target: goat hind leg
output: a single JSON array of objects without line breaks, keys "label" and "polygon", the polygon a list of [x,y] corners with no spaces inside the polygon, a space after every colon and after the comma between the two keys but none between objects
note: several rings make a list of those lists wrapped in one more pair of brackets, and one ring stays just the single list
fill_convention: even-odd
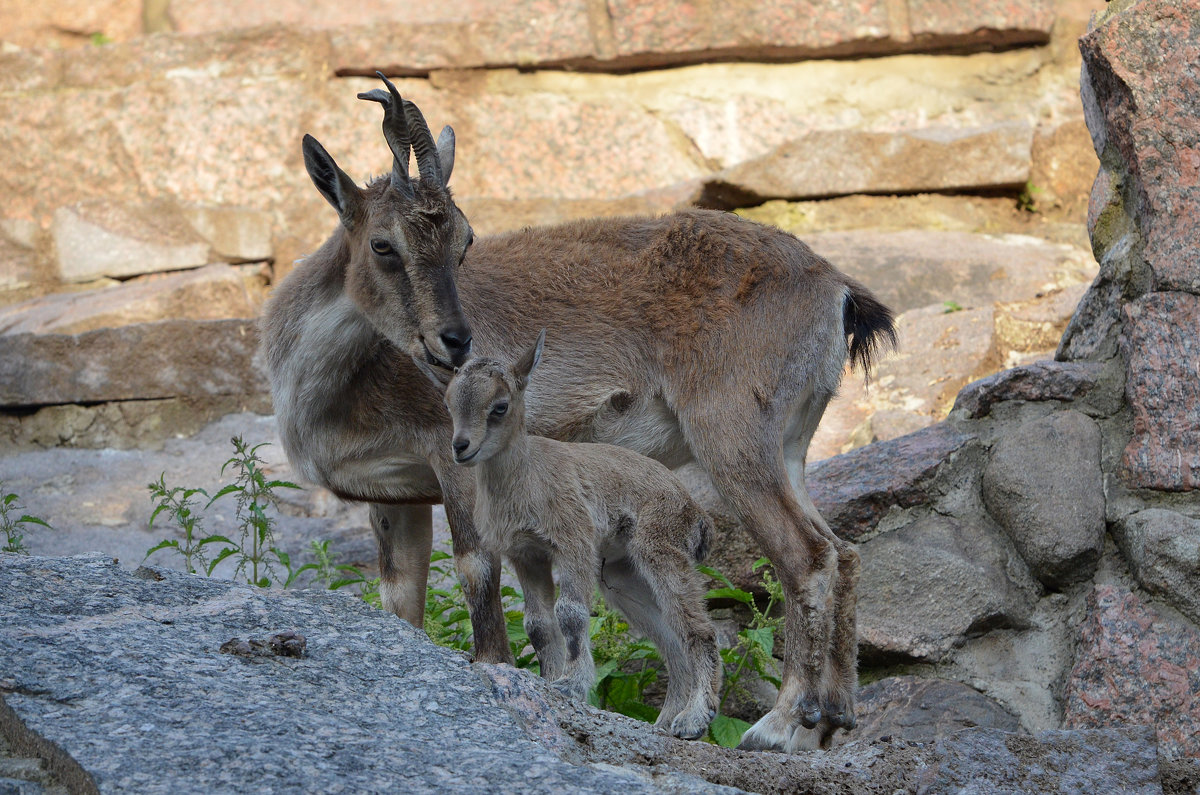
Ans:
[{"label": "goat hind leg", "polygon": [[702,736],[716,714],[722,670],[715,630],[707,611],[699,578],[683,551],[665,542],[646,543],[635,545],[634,562],[641,579],[648,587],[661,615],[659,633],[670,635],[671,641],[665,654],[668,670],[668,701],[674,700],[682,704],[681,710],[668,723],[672,735],[687,739],[696,739]]}]

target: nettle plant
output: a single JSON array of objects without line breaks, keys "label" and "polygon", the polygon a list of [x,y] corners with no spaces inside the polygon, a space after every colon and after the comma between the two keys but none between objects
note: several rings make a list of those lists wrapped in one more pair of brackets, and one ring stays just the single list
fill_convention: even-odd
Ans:
[{"label": "nettle plant", "polygon": [[4,545],[0,548],[0,552],[20,554],[30,554],[24,542],[24,533],[28,531],[28,524],[53,529],[46,521],[34,515],[23,513],[24,509],[17,494],[8,492],[3,481],[0,481],[0,529],[4,536]]},{"label": "nettle plant", "polygon": [[[222,477],[230,472],[233,479],[211,495],[203,488],[168,485],[164,474],[148,487],[154,506],[149,525],[164,516],[174,527],[176,537],[158,542],[145,556],[169,549],[181,557],[188,573],[210,575],[226,559],[235,563],[234,576],[259,587],[294,586],[307,574],[304,583],[334,590],[354,586],[363,600],[380,608],[379,577],[371,578],[353,564],[339,564],[327,538],[309,542],[310,562],[294,566],[291,556],[275,544],[277,490],[301,488],[290,481],[268,478],[258,452],[266,443],[251,445],[234,436],[234,453],[221,468]],[[782,589],[764,557],[753,563],[768,599],[761,609],[753,593],[737,588],[723,573],[702,565],[698,569],[721,585],[707,592],[706,599],[740,604],[751,615],[748,624],[738,632],[736,645],[720,651],[725,669],[717,716],[712,721],[707,739],[722,746],[735,747],[750,724],[724,713],[730,701],[746,694],[746,683],[751,674],[779,686],[779,667],[773,651],[783,618],[774,614],[782,603]],[[597,597],[589,627],[597,680],[589,695],[589,704],[652,723],[660,712],[649,695],[654,692],[664,662],[650,641],[632,636],[624,619]],[[472,629],[465,594],[451,564],[453,557],[448,547],[432,551],[423,627],[431,640],[440,645],[469,653],[472,646]],[[539,673],[538,661],[523,627],[523,596],[516,588],[505,586],[500,589],[507,634],[518,667]],[[238,539],[204,530],[205,512],[220,500],[234,499]],[[15,495],[4,495],[0,523],[10,547],[20,546],[21,536],[13,531],[24,523],[47,524],[27,514],[10,521],[9,515],[20,511]]]}]

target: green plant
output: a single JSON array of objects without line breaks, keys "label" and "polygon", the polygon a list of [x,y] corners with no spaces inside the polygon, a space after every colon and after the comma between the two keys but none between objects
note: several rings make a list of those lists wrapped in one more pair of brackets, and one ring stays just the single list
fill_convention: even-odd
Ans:
[{"label": "green plant", "polygon": [[[262,460],[257,453],[266,443],[250,446],[237,436],[231,440],[236,453],[222,465],[221,474],[232,467],[235,479],[210,497],[203,488],[167,487],[164,474],[148,487],[156,506],[151,516],[150,525],[165,511],[182,532],[184,540],[170,539],[162,541],[147,551],[146,558],[162,549],[173,549],[183,556],[188,573],[197,573],[196,563],[200,564],[209,577],[219,563],[231,557],[236,557],[235,576],[244,575],[249,583],[264,587],[270,586],[275,563],[282,564],[288,573],[284,581],[290,584],[301,570],[308,570],[309,564],[294,572],[287,555],[272,545],[275,520],[266,512],[277,504],[276,488],[301,488],[288,481],[267,479],[261,467]],[[236,518],[241,534],[238,543],[221,534],[204,536],[201,531],[202,519],[192,498],[198,494],[208,498],[205,510],[224,497],[234,494],[236,501]],[[206,557],[205,546],[223,544],[211,561]]]},{"label": "green plant", "polygon": [[24,509],[18,502],[19,498],[16,493],[7,493],[3,481],[0,482],[0,517],[0,528],[3,532],[5,537],[5,544],[0,551],[21,554],[29,554],[28,549],[24,543],[24,532],[28,530],[24,525],[36,525],[52,529],[46,521],[33,515],[22,513]]},{"label": "green plant", "polygon": [[943,313],[946,314],[962,311],[964,307],[952,300],[947,300],[943,302]]},{"label": "green plant", "polygon": [[595,615],[591,620],[590,633],[593,657],[596,668],[596,682],[589,694],[589,703],[595,706],[649,722],[656,720],[660,709],[645,703],[645,691],[657,681],[661,658],[653,645],[647,641],[631,638],[628,633],[629,627],[617,612],[609,608],[597,597]]},{"label": "green plant", "polygon": [[93,46],[103,46],[112,43],[112,38],[102,32],[97,31],[90,34],[89,41]]},{"label": "green plant", "polygon": [[284,480],[267,480],[261,466],[263,462],[256,452],[268,443],[251,446],[235,435],[231,440],[236,453],[222,465],[221,475],[230,467],[234,472],[234,482],[224,486],[210,499],[206,507],[229,495],[235,495],[236,507],[235,517],[241,532],[239,542],[225,541],[230,545],[219,551],[209,570],[230,556],[236,557],[235,575],[245,576],[248,583],[269,587],[276,562],[288,567],[280,556],[280,551],[272,545],[275,520],[267,514],[267,509],[276,507],[277,499],[274,490],[280,488],[300,489],[298,485]]},{"label": "green plant", "polygon": [[1039,211],[1036,195],[1042,193],[1043,189],[1035,185],[1031,181],[1027,181],[1018,196],[1016,202],[1016,209],[1031,213],[1035,213]]},{"label": "green plant", "polygon": [[147,551],[144,560],[161,549],[173,549],[184,558],[185,568],[189,573],[197,574],[197,562],[210,576],[215,563],[210,565],[204,553],[204,547],[210,544],[223,542],[232,543],[222,535],[202,536],[202,515],[196,511],[196,504],[192,498],[198,494],[208,497],[207,492],[201,488],[169,487],[165,484],[165,471],[156,482],[148,484],[151,498],[156,504],[149,521],[149,527],[153,527],[156,518],[165,513],[183,533],[183,539],[168,539],[161,541]]},{"label": "green plant", "polygon": [[722,573],[709,567],[701,566],[700,571],[722,583],[722,587],[708,591],[708,599],[731,599],[745,605],[751,612],[751,621],[738,632],[738,641],[732,648],[720,650],[726,669],[717,714],[710,727],[709,736],[713,742],[726,747],[735,747],[750,725],[744,721],[725,715],[723,711],[730,697],[739,694],[745,694],[744,678],[751,672],[778,687],[781,683],[778,664],[773,656],[775,639],[782,629],[783,618],[772,614],[776,605],[783,604],[782,586],[774,577],[766,558],[759,558],[752,566],[752,571],[761,571],[761,582],[768,596],[766,607],[760,609],[753,594],[738,588]]}]

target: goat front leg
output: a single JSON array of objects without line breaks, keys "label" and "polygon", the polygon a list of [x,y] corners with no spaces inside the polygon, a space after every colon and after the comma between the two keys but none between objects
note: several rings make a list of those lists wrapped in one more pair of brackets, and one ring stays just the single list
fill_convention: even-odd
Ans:
[{"label": "goat front leg", "polygon": [[564,675],[554,682],[553,686],[566,695],[585,702],[595,680],[595,669],[590,647],[590,606],[595,588],[595,576],[594,553],[590,548],[574,551],[569,556],[560,553],[554,556],[559,568],[560,592],[554,611],[566,645],[566,663]]},{"label": "goat front leg", "polygon": [[552,561],[546,550],[533,546],[527,546],[509,552],[508,558],[521,585],[524,601],[524,627],[533,648],[537,654],[541,676],[552,681],[563,675],[566,667],[566,645],[555,614],[555,589],[552,574]]},{"label": "goat front leg", "polygon": [[430,554],[432,546],[432,509],[430,505],[399,505],[371,504],[369,513],[371,526],[378,541],[380,577],[380,594],[382,606],[419,629],[423,630]]},{"label": "goat front leg", "polygon": [[472,626],[475,657],[479,662],[516,664],[507,635],[507,629],[500,598],[500,556],[482,545],[472,517],[474,497],[474,480],[468,469],[451,465],[438,471],[451,535],[456,571],[463,589]]}]

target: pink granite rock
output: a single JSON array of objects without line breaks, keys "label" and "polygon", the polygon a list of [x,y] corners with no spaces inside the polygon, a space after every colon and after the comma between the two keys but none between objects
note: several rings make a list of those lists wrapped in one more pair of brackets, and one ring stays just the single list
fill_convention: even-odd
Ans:
[{"label": "pink granite rock", "polygon": [[1125,394],[1133,414],[1133,435],[1121,459],[1121,478],[1131,487],[1178,491],[1200,489],[1200,334],[1200,297],[1182,292],[1149,293],[1124,307],[1125,327],[1119,343],[1127,365]]},{"label": "pink granite rock", "polygon": [[1084,63],[1084,108],[1097,152],[1122,163],[1128,179],[1127,194],[1133,197],[1137,207],[1129,209],[1139,218],[1145,240],[1144,260],[1153,274],[1153,289],[1200,291],[1200,159],[1200,75],[1194,67],[1200,60],[1200,0],[1142,0],[1111,9],[1080,42]]},{"label": "pink granite rock", "polygon": [[1076,664],[1068,677],[1064,702],[1064,729],[1108,727],[1118,723],[1156,726],[1160,750],[1167,756],[1200,756],[1200,631],[1154,610],[1136,595],[1118,585],[1095,586],[1087,601],[1087,614],[1080,633]]}]

